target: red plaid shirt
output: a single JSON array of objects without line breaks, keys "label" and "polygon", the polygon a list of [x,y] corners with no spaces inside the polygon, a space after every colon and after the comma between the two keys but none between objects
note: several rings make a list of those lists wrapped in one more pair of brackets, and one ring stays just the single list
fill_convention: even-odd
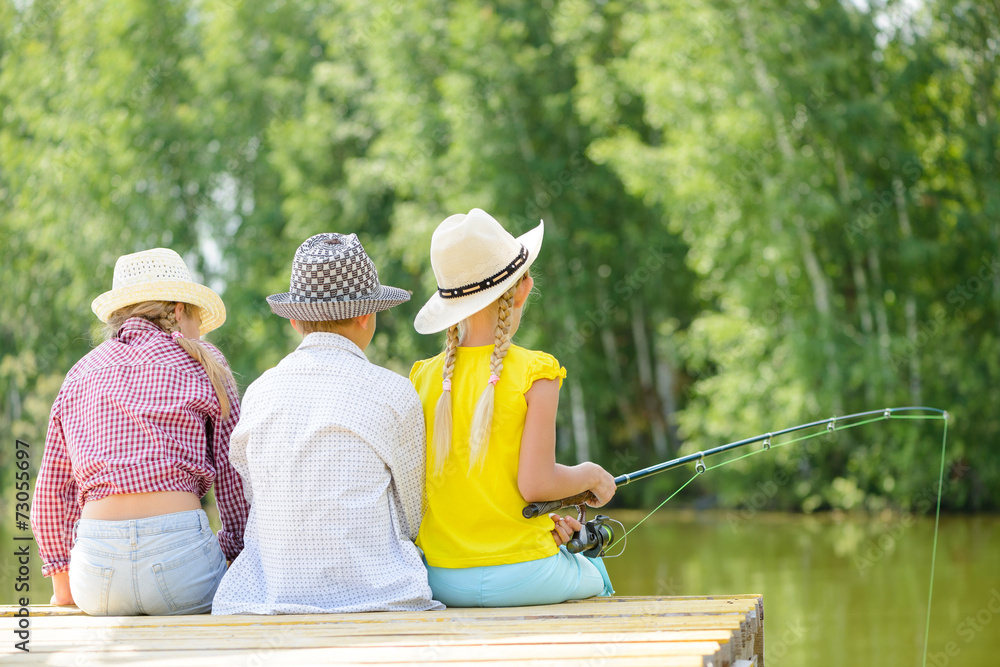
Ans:
[{"label": "red plaid shirt", "polygon": [[[218,534],[222,550],[230,560],[240,553],[249,506],[244,496],[242,480],[229,461],[229,437],[239,418],[239,400],[234,388],[228,388],[231,410],[228,419],[222,419],[220,403],[203,367],[157,326],[139,317],[127,320],[116,337],[92,350],[70,370],[52,407],[46,441],[31,512],[33,532],[38,543],[45,577],[68,570],[75,525],[84,504],[110,495],[170,491],[191,492],[203,497],[214,482],[222,527]],[[215,347],[207,347],[224,364],[224,357]],[[212,442],[208,442],[206,424],[211,424]]]}]

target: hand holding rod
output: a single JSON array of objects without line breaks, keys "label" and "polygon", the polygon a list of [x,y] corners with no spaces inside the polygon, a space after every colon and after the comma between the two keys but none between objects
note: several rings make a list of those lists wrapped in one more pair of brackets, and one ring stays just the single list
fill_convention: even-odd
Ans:
[{"label": "hand holding rod", "polygon": [[[554,501],[547,501],[532,503],[526,506],[522,511],[522,515],[526,518],[533,518],[537,516],[569,507],[573,507],[597,500],[592,492],[588,490],[574,496]],[[616,487],[619,483],[617,477],[615,481]]]},{"label": "hand holding rod", "polygon": [[[691,462],[699,461],[707,457],[760,441],[769,441],[773,437],[814,427],[833,424],[838,422],[881,414],[888,419],[893,412],[912,411],[923,411],[939,413],[947,419],[947,414],[944,410],[928,407],[897,407],[863,412],[811,422],[737,441],[654,465],[635,472],[618,476],[614,480],[616,487],[665,471],[679,467]],[[531,503],[522,510],[522,515],[526,518],[532,518],[567,507],[575,506],[596,499],[589,490],[571,497],[554,501]]]}]

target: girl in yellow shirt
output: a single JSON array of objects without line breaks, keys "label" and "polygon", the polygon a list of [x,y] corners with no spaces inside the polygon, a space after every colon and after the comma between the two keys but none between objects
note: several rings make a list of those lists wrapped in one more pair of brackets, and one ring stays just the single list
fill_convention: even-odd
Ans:
[{"label": "girl in yellow shirt", "polygon": [[433,596],[449,606],[514,606],[552,603],[614,593],[602,561],[567,552],[562,546],[580,525],[571,517],[522,518],[525,503],[564,498],[590,489],[603,506],[616,492],[612,475],[590,461],[570,467],[555,462],[555,421],[559,389],[567,371],[548,353],[528,350],[511,343],[533,283],[528,270],[541,248],[544,224],[516,239],[486,212],[475,208],[466,215],[452,215],[440,224],[431,240],[431,260],[439,288],[418,314],[414,326],[420,334],[448,331],[446,350],[433,358],[416,362],[410,375],[424,408],[428,444],[425,512],[417,542],[425,554]]}]

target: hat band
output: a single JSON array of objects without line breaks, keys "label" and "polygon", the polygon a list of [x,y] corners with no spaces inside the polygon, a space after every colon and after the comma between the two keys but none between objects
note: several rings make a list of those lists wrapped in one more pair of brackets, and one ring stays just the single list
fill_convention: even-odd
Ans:
[{"label": "hat band", "polygon": [[439,288],[438,292],[441,297],[445,299],[450,299],[462,297],[474,294],[488,289],[505,280],[512,275],[515,271],[526,263],[529,255],[528,250],[522,245],[518,256],[509,264],[503,269],[497,273],[488,277],[482,281],[456,288]]}]

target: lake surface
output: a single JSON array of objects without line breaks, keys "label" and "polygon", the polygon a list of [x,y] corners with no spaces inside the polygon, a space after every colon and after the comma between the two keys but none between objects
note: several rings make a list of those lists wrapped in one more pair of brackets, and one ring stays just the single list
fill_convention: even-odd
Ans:
[{"label": "lake surface", "polygon": [[[624,556],[606,561],[618,595],[690,595],[763,593],[766,635],[765,665],[921,666],[933,540],[933,519],[897,515],[880,518],[820,514],[811,516],[738,512],[660,512],[630,534]],[[942,517],[936,562],[928,665],[978,667],[997,664],[1000,651],[1000,517],[992,516]],[[610,512],[630,528],[643,514]]]},{"label": "lake surface", "polygon": [[[879,517],[818,514],[812,516],[721,511],[697,512],[661,510],[632,533],[623,557],[606,560],[617,593],[624,595],[693,595],[757,593],[764,594],[766,659],[771,667],[815,664],[888,667],[921,665],[933,536],[933,519],[894,515]],[[978,667],[997,664],[1000,653],[1000,516],[946,516],[942,518],[936,565],[928,665]],[[0,603],[15,603],[17,566],[12,557],[16,543],[8,532],[0,532]],[[52,592],[48,580],[43,580],[32,541],[31,603],[47,603]],[[632,528],[644,513],[612,510],[610,514]]]}]

